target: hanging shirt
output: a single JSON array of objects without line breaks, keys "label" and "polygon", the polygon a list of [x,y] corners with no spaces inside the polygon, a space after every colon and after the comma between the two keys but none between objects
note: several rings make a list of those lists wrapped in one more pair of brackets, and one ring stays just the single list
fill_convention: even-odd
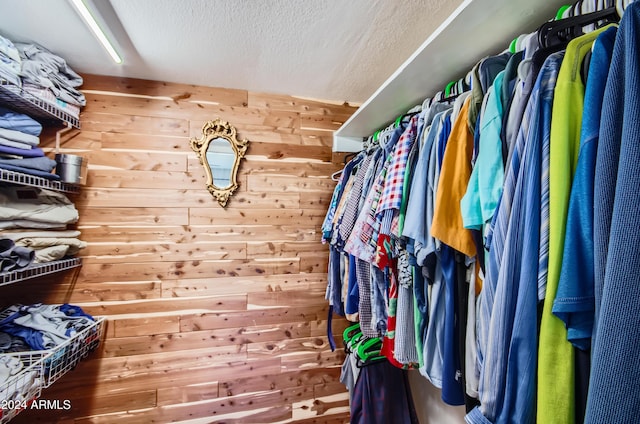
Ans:
[{"label": "hanging shirt", "polygon": [[502,159],[502,143],[500,137],[503,109],[500,95],[502,87],[504,72],[500,72],[496,77],[487,95],[486,108],[481,117],[481,124],[478,155],[468,183],[466,193],[461,199],[460,206],[464,228],[472,229],[480,229],[485,222],[490,221],[497,206],[502,190],[504,179],[504,169]]},{"label": "hanging shirt", "polygon": [[383,192],[378,205],[376,213],[381,214],[385,211],[390,209],[399,210],[401,205],[402,195],[402,191],[409,153],[416,139],[417,131],[418,115],[414,115],[400,137],[398,141],[390,161]]},{"label": "hanging shirt", "polygon": [[640,235],[638,231],[640,196],[640,146],[638,142],[640,131],[638,86],[640,88],[640,56],[639,52],[640,20],[640,2],[634,2],[626,8],[617,34],[605,91],[596,163],[595,192],[596,206],[594,220],[596,279],[596,321],[593,343],[589,394],[585,420],[585,424],[612,423],[636,423],[640,407],[640,390],[638,392],[640,347],[640,313],[638,299],[640,299],[639,262]]},{"label": "hanging shirt", "polygon": [[531,118],[533,110],[527,102],[527,108],[523,111],[522,122],[519,128],[516,141],[509,159],[502,193],[497,210],[492,219],[487,231],[486,244],[489,254],[487,259],[486,272],[478,302],[477,315],[477,373],[482,375],[485,364],[485,357],[491,338],[489,331],[500,268],[502,264],[508,225],[512,211],[512,204],[515,193],[517,180],[522,162],[522,157],[526,139],[529,133]]},{"label": "hanging shirt", "polygon": [[360,259],[369,262],[373,260],[377,246],[377,238],[380,228],[381,222],[376,216],[377,207],[383,192],[387,174],[391,161],[393,152],[396,144],[404,131],[405,127],[401,126],[391,131],[391,135],[387,142],[386,137],[381,136],[381,146],[384,150],[380,158],[382,167],[374,176],[373,183],[370,190],[366,192],[366,198],[362,206],[359,211],[359,215],[355,224],[352,233],[346,243],[344,250]]},{"label": "hanging shirt", "polygon": [[399,253],[397,264],[398,272],[398,291],[396,320],[395,347],[394,357],[401,363],[413,367],[419,363],[418,353],[416,347],[416,336],[414,322],[414,309],[413,286],[412,268],[409,262],[409,253],[401,249]]},{"label": "hanging shirt", "polygon": [[344,191],[345,185],[354,166],[362,159],[362,155],[358,155],[358,156],[345,165],[345,166],[338,182],[333,192],[329,207],[322,226],[322,238],[323,242],[330,240],[333,227],[332,225],[338,203]]},{"label": "hanging shirt", "polygon": [[389,164],[383,191],[376,212],[376,218],[382,221],[376,245],[377,245],[375,261],[376,265],[382,268],[388,265],[389,260],[394,254],[390,235],[393,233],[394,221],[397,232],[397,221],[402,204],[404,183],[407,175],[407,165],[409,154],[415,142],[418,129],[418,115],[414,115],[401,136],[394,150]]},{"label": "hanging shirt", "polygon": [[[420,369],[420,373],[429,379],[434,386],[442,388],[443,375],[445,307],[444,292],[445,286],[443,273],[437,254],[440,244],[437,240],[430,236],[425,241],[425,245],[421,250],[420,255],[424,255],[423,264],[423,272],[428,283],[431,287],[428,303],[429,307],[429,316],[426,333],[423,343],[423,355],[424,365]],[[442,113],[442,124],[436,140],[432,146],[429,161],[427,190],[426,222],[430,224],[435,201],[440,172],[440,151],[444,152],[451,128],[450,121],[451,109]]]},{"label": "hanging shirt", "polygon": [[453,126],[444,156],[438,187],[434,215],[431,230],[433,236],[454,249],[470,257],[475,256],[475,245],[470,231],[464,228],[460,208],[460,200],[465,194],[471,171],[471,160],[473,149],[473,137],[467,124],[468,111],[470,98],[467,98]]},{"label": "hanging shirt", "polygon": [[345,206],[345,210],[339,220],[335,230],[338,234],[335,243],[337,248],[342,249],[354,226],[358,213],[359,204],[362,193],[365,176],[374,160],[375,155],[373,153],[367,155],[362,161],[354,177],[354,182],[349,195],[349,200]]},{"label": "hanging shirt", "polygon": [[[509,149],[506,140],[504,127],[514,98],[516,83],[518,79],[518,68],[524,57],[524,51],[521,50],[511,56],[505,68],[505,72],[500,96],[503,107],[501,138],[503,151],[503,162],[506,166],[506,161]],[[519,37],[524,37],[524,35]]]},{"label": "hanging shirt", "polygon": [[475,128],[477,119],[479,118],[480,107],[489,88],[493,83],[498,73],[504,70],[511,56],[511,52],[507,52],[494,56],[490,56],[483,59],[474,66],[471,75],[471,102],[469,106],[468,119],[467,123],[471,131]]},{"label": "hanging shirt", "polygon": [[512,153],[517,140],[519,129],[523,122],[523,115],[527,105],[531,90],[536,80],[533,71],[533,59],[534,54],[538,49],[538,41],[537,32],[527,35],[523,41],[524,45],[523,58],[518,67],[518,76],[514,85],[513,94],[509,107],[509,111],[506,115],[503,123],[501,136],[507,152],[505,164],[509,164]]},{"label": "hanging shirt", "polygon": [[[427,194],[423,196],[415,195],[410,197],[408,201],[405,221],[402,235],[407,238],[413,240],[413,250],[418,265],[422,265],[426,256],[424,250],[427,244],[427,239],[430,238],[430,230],[433,213],[433,208],[429,209],[428,204],[430,196]],[[430,165],[430,157],[432,153],[432,147],[438,138],[443,127],[445,116],[451,113],[451,109],[446,109],[448,112],[443,111],[436,114],[430,127],[426,135],[424,143],[420,148],[420,152],[414,172],[411,190],[412,193],[429,193],[433,191],[429,189],[428,181]]]},{"label": "hanging shirt", "polygon": [[567,336],[569,341],[582,350],[590,349],[595,310],[594,289],[594,254],[593,225],[594,195],[593,188],[603,96],[616,34],[616,27],[611,27],[598,37],[594,45],[589,70],[585,95],[579,155],[570,197],[561,273],[556,297],[552,311],[565,323],[568,332]]},{"label": "hanging shirt", "polygon": [[558,78],[554,99],[551,133],[549,208],[550,212],[549,231],[549,260],[545,302],[541,321],[538,376],[538,398],[537,421],[541,423],[572,423],[574,419],[574,360],[573,347],[567,340],[567,332],[563,322],[552,314],[553,301],[555,300],[562,260],[566,220],[571,183],[577,163],[584,96],[584,87],[580,74],[582,61],[603,28],[574,39],[568,44],[562,66]]},{"label": "hanging shirt", "polygon": [[542,201],[548,188],[549,142],[554,91],[563,53],[555,53],[546,60],[533,89],[525,115],[529,123],[529,130],[513,156],[521,165],[517,170],[512,166],[508,175],[509,183],[515,178],[515,187],[513,191],[512,211],[508,218],[502,260],[499,264],[492,311],[484,353],[484,362],[480,377],[479,391],[481,404],[466,417],[468,423],[535,423],[535,404],[537,337],[538,282],[540,233],[545,227],[541,224],[549,214]]}]

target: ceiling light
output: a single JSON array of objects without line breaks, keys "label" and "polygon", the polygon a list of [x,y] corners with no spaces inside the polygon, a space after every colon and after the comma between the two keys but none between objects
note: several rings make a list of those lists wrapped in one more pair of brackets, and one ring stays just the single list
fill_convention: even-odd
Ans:
[{"label": "ceiling light", "polygon": [[114,47],[108,39],[104,32],[100,27],[86,5],[83,0],[71,0],[71,2],[75,7],[81,16],[105,49],[109,54],[116,64],[121,64],[122,60],[120,56],[116,51]]}]

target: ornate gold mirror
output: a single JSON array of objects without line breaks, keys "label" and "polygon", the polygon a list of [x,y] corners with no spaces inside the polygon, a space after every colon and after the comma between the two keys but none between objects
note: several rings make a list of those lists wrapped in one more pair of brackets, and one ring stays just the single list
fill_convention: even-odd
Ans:
[{"label": "ornate gold mirror", "polygon": [[207,178],[206,186],[209,191],[222,207],[225,207],[230,197],[238,187],[237,176],[240,161],[244,156],[248,146],[248,140],[237,140],[236,135],[236,129],[227,122],[217,119],[205,123],[202,129],[202,136],[198,139],[193,137],[190,141],[191,147],[196,153],[205,170]]}]

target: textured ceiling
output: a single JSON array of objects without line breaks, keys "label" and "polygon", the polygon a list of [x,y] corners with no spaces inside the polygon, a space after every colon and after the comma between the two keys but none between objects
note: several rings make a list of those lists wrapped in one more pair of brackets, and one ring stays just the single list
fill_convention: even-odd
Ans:
[{"label": "textured ceiling", "polygon": [[36,42],[66,59],[74,70],[84,73],[120,76],[293,95],[312,98],[357,103],[365,101],[422,43],[461,2],[461,0],[410,0],[401,2],[386,0],[86,0],[108,27],[125,62],[121,65],[114,65],[67,0],[0,0],[0,34],[12,40]]}]

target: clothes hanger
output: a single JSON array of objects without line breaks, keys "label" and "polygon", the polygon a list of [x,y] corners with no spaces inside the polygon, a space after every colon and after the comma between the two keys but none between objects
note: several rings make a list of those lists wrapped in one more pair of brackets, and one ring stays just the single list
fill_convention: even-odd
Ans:
[{"label": "clothes hanger", "polygon": [[567,43],[571,40],[583,34],[583,28],[591,24],[595,24],[604,25],[610,23],[618,22],[620,18],[616,8],[608,8],[603,10],[569,18],[562,19],[558,21],[551,21],[544,24],[538,29],[538,37],[539,43],[542,48],[549,48],[563,45]]},{"label": "clothes hanger", "polygon": [[513,54],[517,53],[516,52],[518,40],[519,37],[515,37],[512,41],[509,46],[509,52]]},{"label": "clothes hanger", "polygon": [[359,323],[356,323],[346,328],[343,332],[343,340],[346,353],[352,353],[352,346],[359,341],[360,341],[363,336]]},{"label": "clothes hanger", "polygon": [[563,19],[564,14],[566,10],[570,9],[573,7],[570,5],[562,5],[558,10],[555,17],[555,20],[559,20]]},{"label": "clothes hanger", "polygon": [[445,88],[444,93],[444,97],[446,98],[450,97],[452,93],[451,92],[452,87],[454,86],[456,82],[454,81],[450,81]]},{"label": "clothes hanger", "polygon": [[447,102],[453,100],[459,96],[466,91],[470,89],[471,73],[472,72],[468,72],[464,77],[459,80],[455,81],[450,81],[445,88],[443,97],[438,102]]},{"label": "clothes hanger", "polygon": [[376,363],[380,361],[387,360],[385,356],[381,355],[382,341],[380,338],[373,338],[369,339],[364,339],[358,343],[355,352],[357,360],[355,365],[360,368]]},{"label": "clothes hanger", "polygon": [[345,155],[343,160],[345,164],[349,162],[352,159],[356,157],[359,153],[360,152],[350,152],[352,153],[348,153]]},{"label": "clothes hanger", "polygon": [[380,355],[380,350],[382,346],[382,340],[376,337],[374,338],[366,339],[357,344],[356,350],[358,355],[359,359],[365,362],[376,357]]}]

